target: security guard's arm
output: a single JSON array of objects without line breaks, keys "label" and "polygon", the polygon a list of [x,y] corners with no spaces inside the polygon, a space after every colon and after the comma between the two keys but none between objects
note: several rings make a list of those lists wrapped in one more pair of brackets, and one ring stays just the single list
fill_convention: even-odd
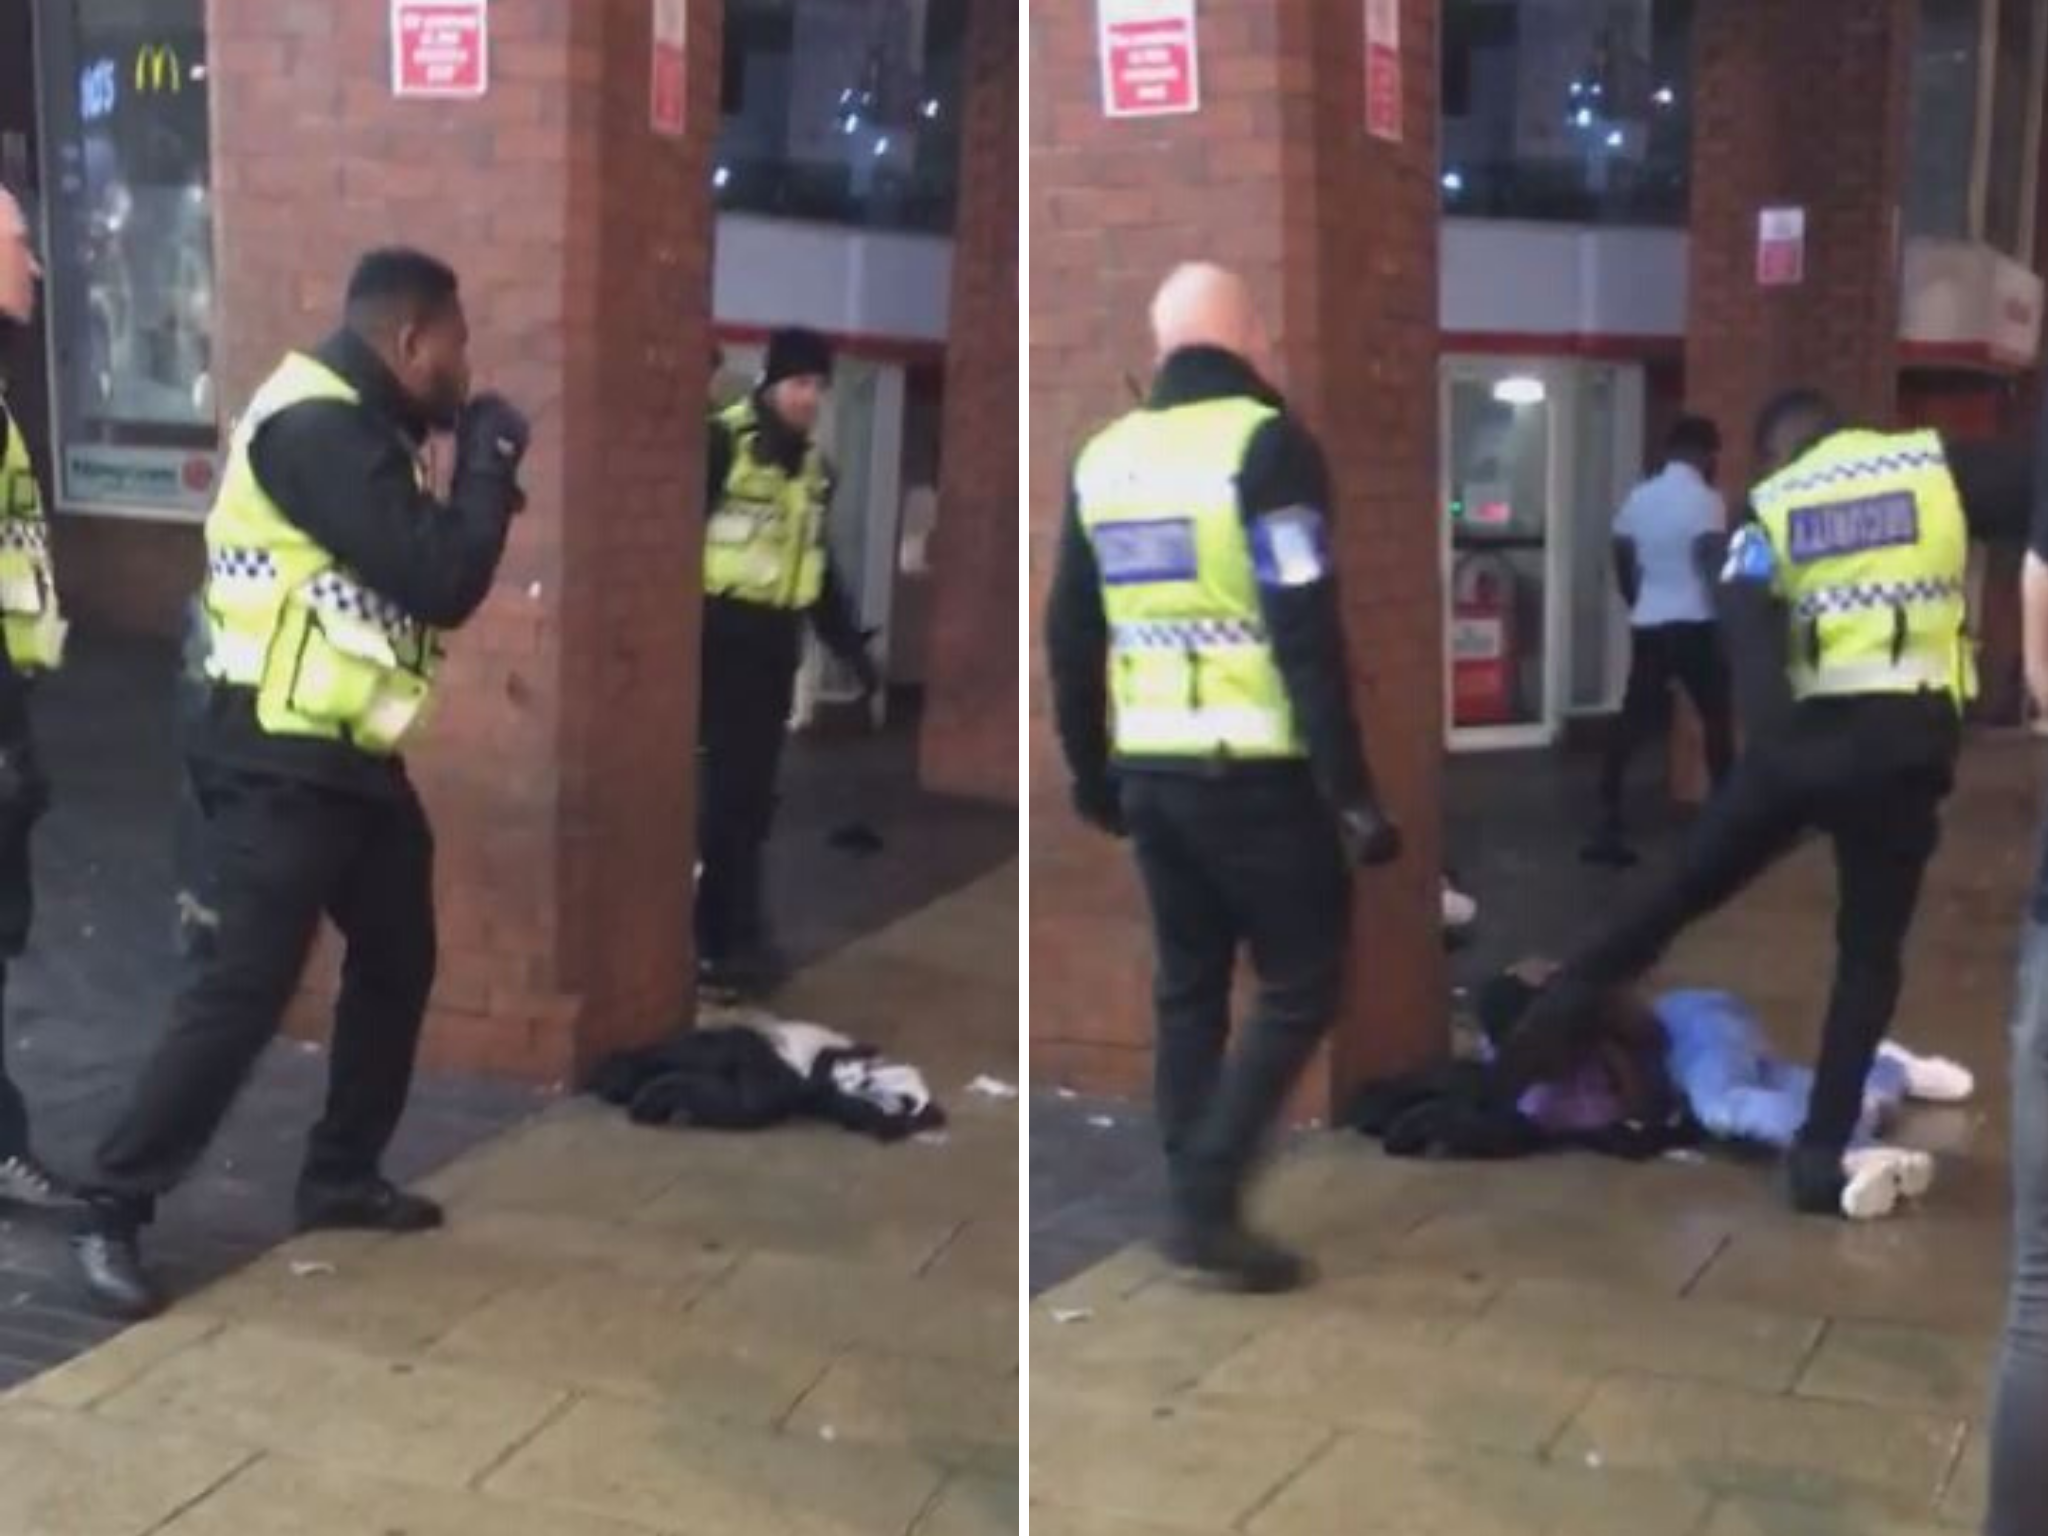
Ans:
[{"label": "security guard's arm", "polygon": [[494,580],[516,504],[516,458],[508,465],[485,453],[463,453],[446,505],[418,486],[413,462],[396,434],[351,405],[316,400],[292,407],[263,425],[249,448],[255,476],[280,512],[354,572],[358,579],[419,622],[444,630],[459,627],[480,607]]},{"label": "security guard's arm", "polygon": [[1398,852],[1399,838],[1381,811],[1352,703],[1335,571],[1328,532],[1330,495],[1327,469],[1320,448],[1300,425],[1283,414],[1264,425],[1249,443],[1239,481],[1239,499],[1258,579],[1262,614],[1317,784],[1339,817],[1349,849],[1360,863],[1382,863]]},{"label": "security guard's arm", "polygon": [[1079,502],[1070,482],[1045,619],[1054,724],[1072,780],[1073,801],[1083,820],[1118,835],[1123,829],[1111,756],[1108,685],[1109,635],[1096,559],[1079,514]]},{"label": "security guard's arm", "polygon": [[1790,685],[1790,629],[1788,613],[1778,589],[1776,553],[1751,513],[1729,538],[1727,553],[1715,591],[1731,671],[1737,712],[1746,735],[1760,740],[1776,732],[1789,719],[1793,702]]}]

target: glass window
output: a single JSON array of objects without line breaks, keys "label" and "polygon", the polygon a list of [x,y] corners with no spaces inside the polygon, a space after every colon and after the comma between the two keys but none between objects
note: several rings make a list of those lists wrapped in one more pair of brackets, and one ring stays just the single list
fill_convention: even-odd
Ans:
[{"label": "glass window", "polygon": [[966,0],[728,0],[724,22],[723,123],[713,175],[718,204],[726,209],[861,226],[949,233],[956,201]]},{"label": "glass window", "polygon": [[1912,79],[1911,129],[1908,148],[1906,223],[1910,233],[1953,239],[1969,238],[1972,170],[1975,152],[1980,65],[1981,0],[1922,0]]},{"label": "glass window", "polygon": [[56,404],[54,431],[59,505],[67,509],[203,513],[210,501],[219,444],[212,377],[213,277],[207,88],[202,0],[57,0],[38,9],[38,46],[49,248],[47,292]]},{"label": "glass window", "polygon": [[2038,0],[1999,0],[1997,13],[1991,116],[1985,186],[1984,242],[2010,255],[2021,256],[2029,246],[2024,224],[2029,203],[2026,182],[2031,147],[2029,139],[2036,126],[2035,98],[2041,86],[2035,75],[2035,43]]},{"label": "glass window", "polygon": [[1687,216],[1690,149],[1689,65],[1692,0],[1446,0],[1443,11],[1442,90],[1442,203],[1447,214],[1596,223],[1678,224]]}]

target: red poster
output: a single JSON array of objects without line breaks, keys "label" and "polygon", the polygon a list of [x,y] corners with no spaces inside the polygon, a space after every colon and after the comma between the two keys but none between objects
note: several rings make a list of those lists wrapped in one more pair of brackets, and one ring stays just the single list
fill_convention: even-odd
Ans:
[{"label": "red poster", "polygon": [[1757,257],[1757,281],[1760,286],[1794,286],[1803,282],[1805,226],[1804,208],[1764,208],[1759,214]]},{"label": "red poster", "polygon": [[488,0],[392,0],[393,91],[396,96],[411,98],[475,98],[485,95],[488,85]]},{"label": "red poster", "polygon": [[1400,0],[1365,0],[1366,26],[1366,127],[1370,136],[1398,144],[1403,136],[1403,90],[1400,42]]},{"label": "red poster", "polygon": [[1097,0],[1104,111],[1112,119],[1190,113],[1199,109],[1198,64],[1194,0]]},{"label": "red poster", "polygon": [[672,137],[684,136],[686,125],[685,105],[687,8],[686,0],[653,0],[653,36],[650,105],[651,126],[656,134]]}]

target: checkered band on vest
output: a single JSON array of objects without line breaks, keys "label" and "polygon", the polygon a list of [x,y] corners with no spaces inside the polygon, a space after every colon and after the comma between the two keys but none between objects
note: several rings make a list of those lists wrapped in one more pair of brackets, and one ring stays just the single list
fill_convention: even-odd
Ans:
[{"label": "checkered band on vest", "polygon": [[0,520],[0,550],[11,552],[24,552],[37,557],[47,554],[48,540],[46,526],[38,519]]},{"label": "checkered band on vest", "polygon": [[1903,450],[1873,455],[1790,476],[1764,488],[1763,495],[1772,505],[1808,492],[1851,485],[1867,480],[1894,478],[1920,470],[1945,468],[1947,460],[1938,448]]},{"label": "checkered band on vest", "polygon": [[247,548],[223,548],[213,550],[209,556],[209,574],[212,579],[230,582],[239,581],[254,582],[275,580],[278,573],[272,554],[268,550]]},{"label": "checkered band on vest", "polygon": [[1877,609],[1918,606],[1961,601],[1966,596],[1964,584],[1957,580],[1931,578],[1897,583],[1866,583],[1825,588],[1802,596],[1795,606],[1796,615],[1803,619]]},{"label": "checkered band on vest", "polygon": [[1133,621],[1119,624],[1114,627],[1114,644],[1118,650],[1162,650],[1181,651],[1258,646],[1266,643],[1267,635],[1262,625],[1255,622],[1229,619],[1201,619],[1181,621]]},{"label": "checkered band on vest", "polygon": [[412,623],[407,614],[394,603],[357,583],[330,570],[315,577],[307,589],[310,600],[316,608],[364,621],[393,634],[405,634],[411,629]]}]

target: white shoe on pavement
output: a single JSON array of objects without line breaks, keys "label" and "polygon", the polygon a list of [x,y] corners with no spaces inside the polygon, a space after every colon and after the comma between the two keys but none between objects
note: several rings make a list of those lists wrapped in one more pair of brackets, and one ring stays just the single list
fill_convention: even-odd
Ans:
[{"label": "white shoe on pavement", "polygon": [[1928,1194],[1934,1179],[1934,1160],[1924,1151],[1884,1146],[1856,1149],[1843,1156],[1845,1182],[1841,1198],[1842,1215],[1853,1221],[1878,1220],[1893,1214],[1903,1200],[1916,1200]]}]

